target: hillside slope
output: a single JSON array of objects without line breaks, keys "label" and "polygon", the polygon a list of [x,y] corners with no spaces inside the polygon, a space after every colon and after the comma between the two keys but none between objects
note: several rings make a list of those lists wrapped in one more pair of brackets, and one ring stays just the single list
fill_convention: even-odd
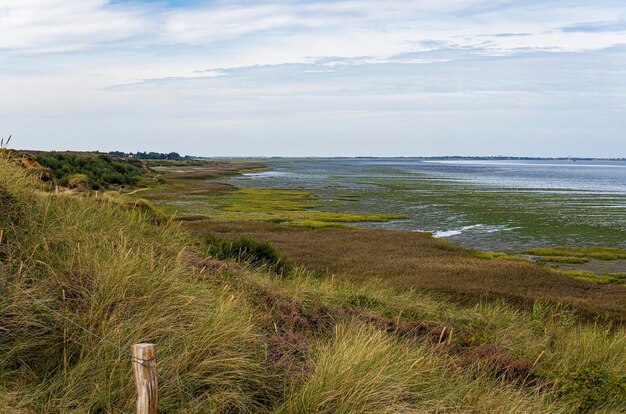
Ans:
[{"label": "hillside slope", "polygon": [[157,344],[161,411],[189,413],[427,413],[527,413],[626,412],[626,334],[623,328],[581,322],[566,308],[538,303],[525,313],[498,301],[467,306],[452,303],[440,296],[408,290],[400,292],[380,283],[353,283],[310,274],[301,269],[286,267],[280,272],[234,260],[221,261],[207,256],[207,241],[194,238],[171,224],[154,224],[149,211],[130,210],[113,198],[83,198],[45,193],[18,167],[0,157],[0,258],[6,285],[0,301],[0,410],[4,412],[43,413],[132,412],[134,394],[130,360],[125,352],[134,342],[149,341]]}]

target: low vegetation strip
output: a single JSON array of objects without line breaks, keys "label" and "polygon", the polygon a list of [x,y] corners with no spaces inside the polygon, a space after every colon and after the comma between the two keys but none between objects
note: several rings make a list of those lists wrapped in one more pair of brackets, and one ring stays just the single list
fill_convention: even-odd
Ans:
[{"label": "low vegetation strip", "polygon": [[537,256],[545,260],[558,262],[558,260],[574,259],[589,260],[593,259],[600,260],[611,260],[626,259],[626,249],[603,247],[558,247],[556,248],[539,248],[527,249],[522,252],[524,254]]}]

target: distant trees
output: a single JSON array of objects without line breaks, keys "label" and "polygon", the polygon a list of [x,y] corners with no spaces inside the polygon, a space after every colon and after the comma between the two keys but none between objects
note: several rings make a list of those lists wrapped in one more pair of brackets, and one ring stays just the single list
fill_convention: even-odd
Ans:
[{"label": "distant trees", "polygon": [[188,159],[191,158],[187,156],[183,157],[177,152],[164,153],[152,152],[146,152],[126,153],[118,151],[109,152],[109,154],[114,157],[130,157],[138,159],[147,160],[181,160]]},{"label": "distant trees", "polygon": [[142,173],[141,167],[133,164],[124,160],[115,159],[107,155],[91,155],[83,156],[65,153],[39,153],[36,158],[37,162],[43,166],[49,169],[54,177],[60,185],[67,186],[70,184],[70,180],[75,181],[78,174],[87,178],[87,183],[91,189],[95,190],[112,186],[136,185]]}]

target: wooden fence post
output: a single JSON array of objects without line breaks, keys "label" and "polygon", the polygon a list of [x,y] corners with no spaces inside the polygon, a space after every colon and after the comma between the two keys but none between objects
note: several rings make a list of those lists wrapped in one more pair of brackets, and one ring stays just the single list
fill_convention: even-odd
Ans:
[{"label": "wooden fence post", "polygon": [[157,378],[156,347],[154,344],[146,343],[134,344],[132,348],[133,362],[133,368],[135,379],[137,396],[136,403],[136,414],[157,414],[158,402],[158,383]]}]

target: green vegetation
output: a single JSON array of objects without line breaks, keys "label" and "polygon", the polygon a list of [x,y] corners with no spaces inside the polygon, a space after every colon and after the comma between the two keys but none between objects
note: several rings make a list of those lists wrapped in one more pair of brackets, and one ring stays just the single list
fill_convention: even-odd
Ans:
[{"label": "green vegetation", "polygon": [[[38,184],[19,168],[0,157],[0,255],[6,287],[0,299],[0,402],[5,412],[44,413],[132,412],[134,391],[130,359],[116,347],[129,350],[132,343],[147,341],[157,343],[161,413],[400,413],[435,412],[458,413],[614,413],[626,411],[623,389],[626,369],[626,332],[612,322],[581,320],[574,308],[538,300],[525,308],[505,299],[483,300],[476,297],[463,301],[426,289],[415,290],[384,277],[436,256],[420,270],[433,282],[452,283],[436,274],[435,260],[445,268],[466,261],[466,266],[449,273],[459,275],[496,264],[500,278],[517,277],[542,268],[531,263],[477,259],[465,250],[421,234],[329,228],[312,230],[255,222],[256,229],[276,230],[277,237],[290,237],[296,249],[308,250],[313,259],[343,257],[334,267],[347,269],[369,257],[357,270],[361,278],[337,278],[295,266],[282,274],[248,259],[237,262],[217,260],[202,239],[168,222],[155,224],[148,207],[130,208],[121,197],[84,198],[38,191]],[[226,249],[230,252],[255,252],[250,257],[278,263],[277,252],[268,244],[238,241],[240,249]],[[619,286],[603,286],[562,278],[590,291],[621,293]],[[393,245],[400,251],[388,260],[383,260]],[[475,282],[489,284],[489,275]],[[613,309],[614,322],[621,318]]]},{"label": "green vegetation", "polygon": [[209,235],[205,240],[207,255],[222,260],[232,259],[253,266],[264,266],[275,272],[286,273],[293,267],[282,258],[276,249],[270,243],[249,238],[244,238],[232,240],[221,240]]},{"label": "green vegetation", "polygon": [[405,216],[392,214],[345,213],[325,211],[319,211],[323,206],[317,197],[309,192],[288,190],[272,189],[237,188],[227,184],[207,181],[247,172],[265,170],[264,166],[251,163],[220,163],[205,161],[203,165],[199,166],[189,162],[182,168],[174,167],[176,162],[167,161],[169,168],[156,168],[162,175],[158,177],[163,182],[150,184],[150,190],[141,193],[141,197],[151,200],[166,214],[175,215],[176,219],[186,221],[209,220],[213,221],[246,220],[287,224],[292,226],[311,228],[337,227],[346,223],[379,222],[405,218]]},{"label": "green vegetation", "polygon": [[538,259],[538,262],[543,263],[556,263],[575,264],[579,264],[588,263],[589,259],[586,257],[579,257],[557,256],[543,256]]},{"label": "green vegetation", "polygon": [[548,267],[548,270],[558,274],[596,283],[601,284],[607,284],[626,285],[626,273],[612,273],[600,274],[592,272],[581,270],[566,270],[552,267]]},{"label": "green vegetation", "polygon": [[626,259],[626,249],[603,247],[560,247],[556,248],[539,248],[527,249],[522,252],[524,254],[539,256],[542,260],[560,263],[584,263],[578,262],[566,261],[575,259],[588,261],[592,259],[601,260],[611,260]]},{"label": "green vegetation", "polygon": [[530,261],[525,258],[505,252],[480,251],[471,251],[472,256],[477,257],[475,258],[486,260],[491,260],[495,259],[517,261]]},{"label": "green vegetation", "polygon": [[118,151],[114,151],[109,153],[109,155],[120,158],[132,158],[144,160],[182,160],[193,159],[188,156],[182,157],[179,153],[175,152],[166,153],[150,152],[146,152],[126,153]]},{"label": "green vegetation", "polygon": [[580,411],[589,412],[606,401],[614,400],[626,402],[626,375],[616,376],[615,374],[600,368],[591,366],[574,372],[566,381],[563,387],[563,393],[580,407]]},{"label": "green vegetation", "polygon": [[142,166],[125,160],[118,160],[106,155],[78,155],[67,153],[59,153],[49,152],[36,155],[36,161],[44,167],[49,169],[56,180],[63,186],[76,185],[78,181],[86,181],[89,188],[95,190],[112,186],[132,186],[137,184],[142,174]]},{"label": "green vegetation", "polygon": [[404,216],[387,214],[362,214],[342,213],[312,210],[322,208],[317,198],[309,192],[273,189],[242,188],[204,195],[168,197],[165,191],[161,191],[162,196],[156,195],[157,198],[164,197],[159,202],[163,210],[169,214],[177,214],[181,217],[188,215],[200,216],[206,219],[223,221],[228,220],[249,220],[288,224],[296,226],[314,228],[336,226],[342,223],[371,222],[378,222],[404,218]]}]

